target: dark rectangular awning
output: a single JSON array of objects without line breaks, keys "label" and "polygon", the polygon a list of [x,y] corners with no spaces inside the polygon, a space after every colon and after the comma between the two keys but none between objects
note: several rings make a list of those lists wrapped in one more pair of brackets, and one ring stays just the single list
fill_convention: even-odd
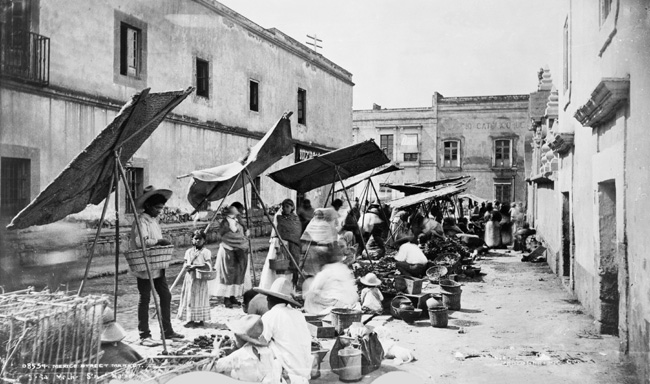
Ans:
[{"label": "dark rectangular awning", "polygon": [[97,205],[106,199],[111,192],[109,188],[115,170],[114,152],[120,149],[119,158],[122,163],[126,163],[157,128],[169,112],[179,104],[194,90],[191,86],[187,90],[159,93],[149,93],[149,89],[145,89],[125,104],[116,116],[82,152],[78,154],[56,178],[25,208],[14,217],[8,229],[21,229],[36,225],[45,225],[62,219],[68,215],[82,211],[89,204]]},{"label": "dark rectangular awning", "polygon": [[338,180],[338,175],[343,180],[381,166],[390,162],[388,158],[372,139],[320,155],[308,160],[297,163],[274,172],[268,175],[275,181],[285,187],[304,193],[319,187],[331,184]]}]

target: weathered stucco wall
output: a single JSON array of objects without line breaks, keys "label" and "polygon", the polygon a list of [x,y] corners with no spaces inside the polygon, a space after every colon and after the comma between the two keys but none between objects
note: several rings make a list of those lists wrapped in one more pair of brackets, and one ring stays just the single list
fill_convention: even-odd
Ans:
[{"label": "weathered stucco wall", "polygon": [[[296,112],[292,118],[295,139],[333,147],[341,147],[350,142],[352,91],[351,74],[319,55],[311,53],[278,31],[271,30],[261,33],[265,38],[251,31],[264,29],[216,2],[206,1],[213,9],[191,0],[146,2],[89,0],[81,8],[75,3],[63,3],[53,0],[41,0],[40,33],[51,38],[51,72],[50,79],[52,86],[67,88],[124,101],[143,87],[152,87],[152,92],[182,89],[195,84],[193,67],[196,57],[210,60],[211,96],[209,100],[192,96],[175,109],[175,113],[189,115],[201,121],[217,121],[228,126],[241,127],[258,132],[265,132],[286,111],[297,111],[297,91],[299,87],[307,91],[307,124],[298,126]],[[118,69],[114,67],[116,11],[131,16],[147,25],[147,78],[145,86],[132,87],[113,80]],[[249,79],[259,81],[260,111],[254,112],[249,110]],[[278,41],[286,43],[294,52],[278,46]]]},{"label": "weathered stucco wall", "polygon": [[[436,179],[435,163],[436,159],[436,148],[435,111],[431,108],[404,108],[402,109],[358,110],[354,111],[353,134],[356,143],[372,139],[380,146],[380,135],[393,135],[393,157],[392,162],[405,169],[372,179],[378,189],[380,183],[394,183],[398,184],[429,181]],[[404,147],[402,147],[402,139],[405,134],[417,134],[419,150],[417,161],[404,161]],[[389,199],[401,197],[402,193],[392,190],[385,189],[380,197]],[[355,188],[355,196],[360,196],[364,187],[363,183]]]},{"label": "weathered stucco wall", "polygon": [[[565,168],[572,171],[572,210],[575,232],[575,293],[586,308],[598,321],[610,311],[618,309],[618,333],[622,351],[627,352],[636,364],[640,382],[647,382],[650,377],[650,281],[648,272],[650,268],[650,243],[645,216],[650,182],[650,157],[646,155],[650,139],[647,129],[650,124],[650,110],[646,107],[650,99],[650,78],[647,69],[650,64],[650,25],[647,21],[647,4],[640,0],[623,0],[612,2],[612,9],[608,17],[600,23],[600,10],[598,4],[587,0],[572,0],[569,17],[570,33],[570,87],[560,93],[560,120],[563,130],[575,133],[572,167]],[[574,117],[577,110],[588,103],[597,85],[605,78],[629,79],[629,93],[626,100],[617,106],[613,117],[592,127],[583,127]],[[604,302],[603,285],[612,284],[604,280],[611,268],[617,269],[618,308],[612,309]],[[607,264],[613,258],[616,262]]]},{"label": "weathered stucco wall", "polygon": [[[511,181],[512,185],[511,201],[526,203],[525,167],[524,163],[526,138],[530,135],[527,129],[530,124],[528,114],[528,95],[516,95],[514,96],[499,96],[452,98],[442,98],[437,101],[437,129],[439,178],[466,175],[473,176],[475,180],[468,185],[468,192],[487,199],[495,199],[495,180]],[[512,167],[497,167],[494,162],[494,142],[498,139],[512,139]],[[444,143],[447,139],[460,141],[460,167],[444,167]]]}]

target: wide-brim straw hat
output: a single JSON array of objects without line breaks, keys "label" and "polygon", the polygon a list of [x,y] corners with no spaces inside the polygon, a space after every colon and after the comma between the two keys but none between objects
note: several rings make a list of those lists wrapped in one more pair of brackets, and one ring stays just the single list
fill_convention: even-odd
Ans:
[{"label": "wide-brim straw hat", "polygon": [[126,337],[126,333],[122,326],[115,322],[112,322],[107,325],[104,325],[104,328],[100,337],[100,341],[103,343],[109,343],[118,342],[122,340]]},{"label": "wide-brim straw hat", "polygon": [[115,322],[113,310],[110,307],[106,307],[102,314],[102,332],[100,336],[100,341],[104,343],[118,342],[126,337],[126,333],[124,329],[120,325]]},{"label": "wide-brim straw hat", "polygon": [[360,282],[363,284],[367,286],[378,286],[382,284],[382,282],[374,273],[370,272],[371,273],[368,273],[364,276],[360,278]]},{"label": "wide-brim straw hat", "polygon": [[291,294],[293,290],[292,282],[283,277],[278,277],[273,283],[270,289],[254,288],[254,291],[268,296],[272,296],[276,298],[280,299],[292,305],[297,307],[301,307],[301,304],[294,299]]},{"label": "wide-brim straw hat", "polygon": [[245,341],[258,346],[264,346],[267,344],[260,340],[264,327],[261,316],[252,314],[244,316],[238,320],[227,323],[228,328],[238,337]]},{"label": "wide-brim straw hat", "polygon": [[172,196],[173,192],[167,189],[158,189],[151,185],[144,188],[143,194],[135,199],[135,205],[137,209],[142,209],[145,201],[150,197],[154,195],[159,194],[163,196],[167,201]]}]

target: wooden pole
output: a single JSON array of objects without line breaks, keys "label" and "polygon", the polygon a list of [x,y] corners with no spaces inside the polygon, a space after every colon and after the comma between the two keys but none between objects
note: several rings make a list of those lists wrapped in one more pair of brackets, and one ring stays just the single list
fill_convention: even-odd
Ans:
[{"label": "wooden pole", "polygon": [[101,216],[93,243],[91,249],[89,257],[87,263],[83,279],[81,283],[78,291],[78,295],[81,296],[88,276],[90,267],[94,254],[95,250],[101,231],[109,203],[109,199],[111,194],[115,179],[114,176],[110,178],[108,192],[106,198]]},{"label": "wooden pole", "polygon": [[[115,191],[115,228],[115,264],[114,287],[114,301],[113,305],[114,321],[116,321],[117,317],[117,309],[118,287],[119,263],[120,246],[119,211],[119,185],[118,156],[116,151],[116,157],[114,163],[114,175],[116,188]],[[128,185],[125,185],[125,188],[128,188]]]},{"label": "wooden pole", "polygon": [[251,227],[250,222],[249,211],[250,207],[248,203],[248,199],[246,191],[246,184],[242,177],[242,186],[243,192],[244,206],[246,210],[246,219],[247,225],[249,232],[248,240],[249,246],[249,254],[248,252],[249,257],[250,269],[252,274],[253,280],[253,286],[257,286],[257,282],[256,275],[253,262],[254,261],[253,256],[253,250],[250,232]]},{"label": "wooden pole", "polygon": [[246,175],[248,178],[251,185],[252,190],[256,195],[262,205],[263,210],[265,215],[267,219],[271,224],[279,240],[279,242],[288,254],[291,261],[295,266],[297,268],[298,272],[303,279],[305,279],[305,276],[303,272],[300,268],[298,264],[281,237],[277,228],[272,219],[268,214],[265,204],[260,196],[259,192],[254,184],[253,179],[248,170],[245,168]]},{"label": "wooden pole", "polygon": [[137,210],[133,196],[132,196],[128,186],[128,182],[121,163],[118,156],[116,156],[116,161],[120,176],[125,186],[125,194],[134,212],[134,222],[136,225],[146,270],[151,287],[151,288],[161,333],[161,339],[163,346],[163,351],[167,354],[167,349],[165,337],[165,331],[163,325],[159,301],[154,285],[153,279],[151,275],[151,270],[149,261],[146,255],[146,246],[138,218]]},{"label": "wooden pole", "polygon": [[[225,201],[225,198],[230,195],[236,183],[239,179],[241,177],[241,173],[238,173],[236,177],[226,195],[221,201],[215,212],[215,214],[211,219],[206,227],[204,231],[207,233],[211,225],[212,225],[218,214],[219,210],[222,206]],[[206,197],[203,202],[207,200],[207,196],[208,196],[212,193],[216,187],[212,190]]]},{"label": "wooden pole", "polygon": [[[346,199],[351,211],[353,208],[350,199],[340,174],[338,170],[338,167],[335,167],[336,174],[338,177],[339,181],[343,187],[343,190],[346,197]],[[356,225],[361,235],[362,241],[362,246],[372,266],[373,262],[366,248],[364,239],[363,238],[363,234],[362,234],[357,222],[355,220],[355,225]]]},{"label": "wooden pole", "polygon": [[380,211],[383,217],[388,228],[389,235],[388,239],[392,238],[395,240],[393,236],[392,232],[390,228],[390,219],[386,217],[386,213],[381,204],[381,201],[377,191],[372,180],[373,179],[368,179],[369,183],[373,190],[378,203],[380,207]]}]

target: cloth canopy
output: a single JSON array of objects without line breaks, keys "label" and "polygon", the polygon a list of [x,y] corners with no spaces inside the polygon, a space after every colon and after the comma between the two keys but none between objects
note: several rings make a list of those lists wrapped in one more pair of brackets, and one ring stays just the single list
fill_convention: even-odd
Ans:
[{"label": "cloth canopy", "polygon": [[[276,124],[257,144],[251,147],[248,153],[242,160],[208,169],[195,171],[190,173],[194,179],[190,187],[188,195],[188,200],[195,209],[204,201],[216,201],[225,197],[232,186],[233,182],[244,169],[248,170],[254,179],[284,156],[293,153],[293,141],[291,131],[291,123],[289,118],[286,114]],[[236,191],[242,187],[245,179],[241,176],[233,188],[231,193]]]},{"label": "cloth canopy", "polygon": [[387,187],[403,193],[408,196],[428,191],[434,189],[438,189],[448,185],[459,183],[467,184],[471,178],[470,176],[457,176],[459,177],[454,177],[431,181],[417,183],[395,184],[386,184],[382,183],[381,186]]},{"label": "cloth canopy", "polygon": [[403,193],[408,196],[424,192],[431,190],[430,188],[423,187],[412,185],[398,184],[394,184],[382,183],[381,186],[390,188],[398,191]]},{"label": "cloth canopy", "polygon": [[268,176],[278,183],[288,188],[304,193],[319,187],[338,181],[337,168],[342,180],[381,166],[390,162],[388,158],[372,139],[364,142],[356,144],[336,150],[305,160],[269,174]]},{"label": "cloth canopy", "polygon": [[193,91],[192,87],[182,91],[149,94],[149,88],[135,95],[121,109],[110,124],[78,155],[68,165],[30,204],[15,216],[7,228],[12,230],[25,228],[35,225],[43,225],[55,222],[69,215],[82,211],[89,204],[99,204],[111,193],[109,189],[110,181],[114,175],[114,151],[121,149],[120,162],[126,163],[160,124],[168,113],[179,104]]},{"label": "cloth canopy", "polygon": [[[392,164],[385,168],[377,168],[359,175],[349,178],[346,183],[345,188],[346,189],[352,188],[362,182],[374,177],[405,169]],[[340,192],[344,190],[344,188],[342,186],[334,192]]]},{"label": "cloth canopy", "polygon": [[468,182],[471,177],[472,176],[456,176],[458,177],[453,177],[447,178],[431,181],[413,184],[410,184],[421,187],[432,188],[443,185],[467,180]]},{"label": "cloth canopy", "polygon": [[440,188],[435,190],[431,190],[393,200],[387,203],[392,209],[406,207],[415,205],[425,201],[455,195],[465,191],[464,185],[454,185]]}]

